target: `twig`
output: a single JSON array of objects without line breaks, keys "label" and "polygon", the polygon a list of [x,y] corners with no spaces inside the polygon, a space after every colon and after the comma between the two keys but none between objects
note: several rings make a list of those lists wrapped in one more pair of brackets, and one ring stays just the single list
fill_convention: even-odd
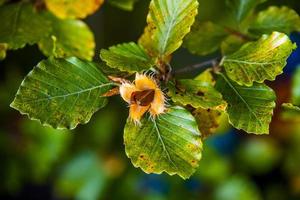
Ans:
[{"label": "twig", "polygon": [[200,69],[203,68],[207,68],[216,66],[219,62],[220,58],[218,57],[213,59],[205,61],[204,62],[189,66],[179,69],[174,72],[174,74],[180,74],[190,72],[194,70]]}]

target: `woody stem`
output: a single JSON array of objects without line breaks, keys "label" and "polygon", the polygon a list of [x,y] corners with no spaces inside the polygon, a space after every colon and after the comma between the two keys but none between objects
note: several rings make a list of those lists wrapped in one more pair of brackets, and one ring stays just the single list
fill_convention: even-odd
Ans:
[{"label": "woody stem", "polygon": [[216,57],[216,58],[211,59],[203,62],[192,65],[176,70],[175,70],[174,74],[181,74],[190,72],[195,70],[208,68],[217,66],[220,61],[220,57]]}]

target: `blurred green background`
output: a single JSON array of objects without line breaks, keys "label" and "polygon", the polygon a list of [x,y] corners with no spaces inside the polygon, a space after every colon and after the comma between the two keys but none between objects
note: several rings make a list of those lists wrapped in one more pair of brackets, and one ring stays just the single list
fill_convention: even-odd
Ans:
[{"label": "blurred green background", "polygon": [[[211,137],[204,142],[203,158],[195,175],[186,182],[177,176],[159,175],[147,175],[139,169],[134,168],[125,154],[123,142],[123,129],[128,112],[126,104],[118,97],[112,98],[107,106],[94,115],[89,124],[79,126],[75,131],[61,131],[41,126],[38,122],[29,120],[26,116],[21,115],[9,106],[23,78],[43,57],[36,46],[28,46],[18,51],[9,51],[6,59],[0,62],[0,193],[0,199],[55,199],[59,200],[70,199],[88,200],[101,199],[107,200],[114,199],[141,199],[150,200],[181,199],[190,200],[195,199],[214,200],[286,200],[300,199],[300,117],[293,120],[284,120],[280,118],[280,109],[276,112],[271,125],[271,134],[267,136],[255,136],[233,130],[225,122],[216,135]],[[96,13],[85,20],[93,30],[97,43],[95,61],[100,61],[98,56],[100,49],[119,43],[137,40],[143,31],[149,0],[139,0],[132,12],[123,11],[106,4]],[[278,103],[288,102],[290,93],[290,78],[296,68],[300,63],[300,53],[298,49],[290,58],[285,74],[281,76],[270,86],[275,89],[278,97]],[[213,18],[217,20],[222,19],[223,0],[200,0],[200,12],[198,17],[203,20]],[[186,50],[182,49],[175,54],[172,64],[176,68],[200,62],[202,58],[192,56]],[[262,7],[272,4],[283,5],[288,5],[300,13],[300,7],[299,0],[274,0],[262,5]],[[294,33],[291,38],[300,45],[300,33]]]}]

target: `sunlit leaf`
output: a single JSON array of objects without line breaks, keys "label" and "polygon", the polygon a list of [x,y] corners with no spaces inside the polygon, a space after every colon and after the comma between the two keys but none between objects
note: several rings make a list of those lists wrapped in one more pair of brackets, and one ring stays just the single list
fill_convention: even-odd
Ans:
[{"label": "sunlit leaf", "polygon": [[238,23],[242,22],[251,12],[257,5],[266,1],[267,0],[226,0],[226,2],[229,8],[231,9],[232,15],[235,21]]},{"label": "sunlit leaf", "polygon": [[175,85],[172,83],[169,84],[169,95],[174,102],[179,103],[183,105],[190,105],[195,108],[202,108],[206,109],[210,108],[219,109],[224,109],[225,106],[226,108],[226,102],[223,101],[222,96],[210,83],[197,80],[187,79],[181,79],[183,80],[178,80]]},{"label": "sunlit leaf", "polygon": [[115,6],[124,10],[130,11],[133,10],[134,6],[134,4],[139,0],[108,0],[109,3]]},{"label": "sunlit leaf", "polygon": [[250,32],[255,34],[258,35],[265,34],[269,34],[273,32],[274,31],[282,32],[288,34],[289,34],[293,31],[299,31],[300,29],[300,18],[296,11],[285,6],[281,7],[272,6],[265,10],[260,12],[254,21],[250,26]]},{"label": "sunlit leaf", "polygon": [[5,5],[0,7],[0,17],[1,21],[0,30],[0,43],[7,43],[10,49],[15,49],[24,47],[27,44],[32,44],[36,43],[46,36],[51,32],[51,28],[50,23],[45,16],[38,12],[29,4],[20,2],[22,3]]},{"label": "sunlit leaf", "polygon": [[153,60],[149,57],[143,47],[139,45],[132,42],[128,43],[125,43],[110,47],[108,50],[102,49],[100,55],[101,59],[106,62],[107,65],[112,68],[117,68],[118,70],[130,72],[139,72],[141,71],[150,69],[154,64]]},{"label": "sunlit leaf", "polygon": [[182,40],[186,34],[190,32],[191,27],[197,14],[198,3],[197,0],[152,0],[150,4],[149,13],[147,19],[148,24],[139,42],[148,52],[151,56],[159,57],[163,59],[171,54],[181,46]]},{"label": "sunlit leaf", "polygon": [[88,60],[92,60],[94,53],[95,43],[93,34],[87,25],[83,22],[79,20],[68,19],[64,20],[60,20],[54,17],[49,15],[49,20],[51,20],[52,28],[53,29],[51,33],[48,37],[43,38],[39,43],[39,47],[44,54],[48,56],[52,55],[56,57],[66,57],[75,56],[84,59]]},{"label": "sunlit leaf", "polygon": [[94,112],[106,105],[107,99],[100,96],[111,89],[111,84],[98,68],[96,64],[89,62],[80,60],[74,57],[66,59],[57,59],[51,58],[40,62],[27,76],[22,83],[11,106],[24,114],[28,115],[32,119],[38,119],[42,124],[51,126],[55,128],[67,128],[72,129],[76,127],[79,123],[84,124],[89,121]]},{"label": "sunlit leaf", "polygon": [[191,31],[187,36],[184,41],[184,47],[186,47],[191,53],[199,55],[206,55],[214,52],[218,50],[222,42],[227,36],[228,34],[223,27],[220,26],[211,22],[207,22],[201,23],[197,21],[196,21],[192,27]]},{"label": "sunlit leaf", "polygon": [[224,57],[223,62],[226,72],[229,78],[241,85],[251,86],[253,82],[257,82],[261,83],[267,80],[275,80],[276,76],[282,73],[282,71],[286,64],[287,59],[293,50],[296,46],[291,41],[288,36],[282,33],[274,32],[270,35],[263,35],[259,40],[255,42],[251,42],[247,43],[241,47],[238,51],[233,54]]},{"label": "sunlit leaf", "polygon": [[147,173],[155,173],[159,174],[166,171],[169,175],[177,174],[185,179],[191,176],[195,171],[201,158],[202,145],[201,136],[194,118],[188,111],[180,107],[171,107],[166,113],[161,115],[154,119],[146,117],[142,120],[140,126],[129,120],[127,122],[124,132],[124,141],[127,155],[131,160],[134,166],[140,168]]},{"label": "sunlit leaf", "polygon": [[292,80],[292,93],[291,97],[292,99],[292,103],[296,105],[300,105],[300,68],[299,66],[295,72],[294,72]]},{"label": "sunlit leaf", "polygon": [[6,43],[0,43],[0,60],[1,60],[5,59],[6,55],[6,53],[8,46]]},{"label": "sunlit leaf", "polygon": [[215,84],[215,80],[212,74],[212,69],[207,69],[201,73],[197,76],[196,75],[195,80],[205,82],[211,85],[212,86],[216,85]]},{"label": "sunlit leaf", "polygon": [[273,113],[273,109],[275,108],[275,101],[276,97],[274,91],[270,88],[263,84],[254,83],[251,87],[241,86],[228,79],[225,75],[221,74],[217,82],[216,87],[219,92],[223,95],[224,100],[228,103],[227,112],[229,116],[229,120],[232,125],[237,129],[241,129],[249,133],[262,134],[269,134],[269,125],[271,121]]},{"label": "sunlit leaf", "polygon": [[[207,69],[196,77],[194,80],[178,80],[176,87],[173,85],[169,85],[169,94],[172,100],[183,105],[188,106],[196,120],[198,124],[199,129],[202,135],[202,138],[205,138],[214,133],[218,127],[220,123],[221,115],[222,111],[224,111],[226,107],[226,102],[222,100],[222,95],[213,88],[215,81],[213,75],[212,77],[211,69]],[[207,90],[208,92],[203,93]]]},{"label": "sunlit leaf", "polygon": [[49,10],[58,17],[65,19],[66,18],[84,18],[89,15],[92,14],[103,4],[104,0],[45,0],[46,5]]},{"label": "sunlit leaf", "polygon": [[202,138],[206,138],[211,135],[216,131],[220,124],[221,118],[222,113],[220,111],[216,110],[208,109],[198,108],[194,110],[193,111],[192,113],[196,120],[198,124],[199,129],[202,135]]}]

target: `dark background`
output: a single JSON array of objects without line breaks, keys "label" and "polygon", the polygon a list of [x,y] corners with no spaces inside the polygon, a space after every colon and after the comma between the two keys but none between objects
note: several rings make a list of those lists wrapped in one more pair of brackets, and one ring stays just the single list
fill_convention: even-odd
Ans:
[{"label": "dark background", "polygon": [[[0,62],[0,199],[152,199],[158,200],[171,199],[187,199],[248,200],[264,199],[271,200],[300,199],[300,120],[287,121],[280,119],[280,109],[276,110],[271,127],[271,133],[267,136],[256,136],[234,130],[226,122],[226,117],[217,134],[204,142],[203,158],[196,173],[191,179],[184,181],[177,176],[159,175],[147,175],[139,169],[134,168],[125,154],[123,142],[123,128],[128,114],[127,105],[118,97],[113,97],[107,106],[94,115],[89,124],[79,126],[75,131],[60,131],[41,126],[38,122],[27,119],[9,106],[24,76],[44,57],[35,45],[16,51],[9,51],[6,59]],[[85,20],[94,32],[97,43],[95,61],[99,61],[99,50],[121,42],[136,41],[143,31],[149,2],[148,0],[140,0],[132,12],[123,11],[106,4],[96,13]],[[274,83],[267,83],[276,91],[278,98],[278,103],[288,102],[290,93],[290,79],[295,69],[300,62],[300,49],[296,50],[290,58],[284,74],[278,77]],[[217,0],[200,0],[199,18],[219,20],[222,16],[223,1]],[[193,56],[184,49],[180,49],[174,56],[172,66],[177,68],[198,63],[211,57],[201,58]],[[271,4],[288,5],[300,13],[300,3],[296,0],[271,0],[257,8],[262,9]],[[292,33],[291,38],[300,45],[300,33]]]}]

